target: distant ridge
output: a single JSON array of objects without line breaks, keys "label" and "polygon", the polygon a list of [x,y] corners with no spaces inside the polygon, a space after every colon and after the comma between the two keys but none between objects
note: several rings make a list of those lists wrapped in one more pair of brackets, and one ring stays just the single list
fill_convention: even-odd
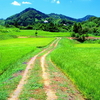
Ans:
[{"label": "distant ridge", "polygon": [[57,19],[65,19],[73,21],[77,21],[77,19],[70,17],[60,14],[50,13],[52,14],[48,14],[49,16]]},{"label": "distant ridge", "polygon": [[89,20],[91,17],[97,17],[93,15],[88,15],[82,18],[79,18],[78,21],[80,22]]},{"label": "distant ridge", "polygon": [[78,18],[78,19],[70,17],[60,14],[50,13],[52,14],[48,14],[49,16],[57,19],[67,19],[68,20],[80,22],[85,21],[91,18],[92,17],[96,17],[93,15],[88,15],[82,18]]}]

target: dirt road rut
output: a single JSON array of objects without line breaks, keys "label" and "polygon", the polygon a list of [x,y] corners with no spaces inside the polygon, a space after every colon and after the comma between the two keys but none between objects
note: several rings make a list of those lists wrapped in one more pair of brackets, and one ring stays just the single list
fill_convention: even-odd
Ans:
[{"label": "dirt road rut", "polygon": [[[58,38],[50,44],[50,46],[49,46],[42,51],[36,55],[29,61],[27,66],[22,77],[22,78],[19,83],[17,87],[11,95],[9,99],[8,97],[8,100],[20,100],[19,98],[20,94],[23,89],[23,87],[27,82],[28,76],[30,71],[28,70],[32,70],[33,66],[34,68],[34,64],[38,58],[39,60],[40,58],[40,66],[42,69],[42,75],[41,77],[43,78],[44,86],[45,89],[44,89],[47,96],[47,99],[45,100],[59,100],[63,99],[64,100],[84,100],[80,94],[81,93],[77,92],[77,90],[74,88],[73,87],[74,86],[70,85],[69,83],[70,87],[72,86],[71,90],[74,89],[74,91],[76,91],[76,93],[73,93],[73,95],[68,95],[72,93],[68,92],[67,92],[67,88],[66,91],[66,92],[65,92],[65,91],[59,93],[62,93],[61,95],[57,95],[57,89],[60,90],[62,90],[62,87],[61,86],[57,86],[59,82],[56,85],[56,83],[59,79],[59,76],[57,79],[57,76],[61,75],[62,76],[63,76],[62,72],[57,68],[55,66],[55,71],[56,69],[59,70],[58,72],[54,73],[50,72],[49,67],[50,66],[52,65],[54,68],[54,66],[50,60],[49,61],[49,65],[48,62],[46,59],[46,58],[48,55],[50,53],[55,49],[57,45],[60,40],[60,38]],[[64,80],[66,85],[67,84],[69,84],[66,82],[69,82],[65,80],[67,79]],[[64,98],[63,96],[63,92],[64,92],[66,93],[64,95],[66,95]],[[52,73],[54,77],[53,78],[51,77],[50,76]],[[55,84],[52,85],[51,83],[53,82],[55,81]],[[59,98],[59,96],[62,96],[62,98],[60,99]],[[55,85],[55,88],[52,86]],[[71,97],[71,98],[68,97],[72,96]],[[56,78],[54,79],[55,76]],[[62,82],[61,79],[60,81]],[[43,100],[45,99],[40,99]],[[34,100],[36,100],[35,98]]]}]

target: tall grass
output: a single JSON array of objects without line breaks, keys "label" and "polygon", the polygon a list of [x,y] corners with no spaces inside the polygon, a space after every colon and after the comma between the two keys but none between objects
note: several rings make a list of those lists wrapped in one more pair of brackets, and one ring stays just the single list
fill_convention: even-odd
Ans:
[{"label": "tall grass", "polygon": [[100,45],[99,47],[97,43],[96,45],[95,43],[96,47],[91,47],[94,45],[89,44],[87,45],[91,45],[89,47],[85,47],[84,43],[83,46],[83,47],[76,44],[75,44],[73,40],[69,40],[64,38],[64,39],[61,40],[59,45],[57,49],[53,52],[52,51],[51,57],[52,61],[69,77],[77,87],[87,99],[92,100],[99,100],[100,98],[100,84],[99,86],[100,82]]},{"label": "tall grass", "polygon": [[2,34],[0,34],[0,40],[3,40],[16,38],[18,37],[15,35]]},{"label": "tall grass", "polygon": [[42,47],[46,46],[56,38],[19,38],[16,39],[2,40],[0,40],[0,100],[8,100],[6,99],[10,97],[9,96],[16,87],[18,84],[22,76],[22,74],[25,68],[27,63],[31,57],[33,57],[36,53],[37,55],[37,52],[41,51]]},{"label": "tall grass", "polygon": [[53,40],[55,39],[53,38],[30,38],[30,39],[28,38],[26,39],[16,39],[4,40],[0,41],[0,74],[1,74],[5,71],[6,71],[9,66],[14,63],[19,59],[23,57],[25,55],[31,52],[35,52],[33,51],[37,48],[35,47],[43,47],[45,46]]},{"label": "tall grass", "polygon": [[2,26],[0,26],[0,40],[4,40],[8,39],[17,38],[17,37],[16,33],[15,35],[11,34],[14,33],[20,32],[21,31],[17,28],[6,28]]}]

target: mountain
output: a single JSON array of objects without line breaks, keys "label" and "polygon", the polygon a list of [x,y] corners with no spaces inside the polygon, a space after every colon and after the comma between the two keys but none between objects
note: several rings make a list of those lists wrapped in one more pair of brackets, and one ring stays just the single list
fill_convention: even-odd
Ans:
[{"label": "mountain", "polygon": [[23,11],[19,13],[9,17],[6,19],[6,24],[14,25],[18,25],[23,26],[32,25],[36,23],[42,23],[46,20],[48,20],[48,22],[52,22],[50,21],[57,23],[68,24],[66,23],[71,24],[75,21],[78,22],[80,22],[85,21],[89,19],[90,17],[94,17],[92,15],[88,15],[82,18],[78,19],[77,19],[70,17],[60,14],[50,13],[52,14],[46,14],[39,11],[33,8],[28,8]]},{"label": "mountain", "polygon": [[0,18],[0,20],[5,20],[2,18]]},{"label": "mountain", "polygon": [[92,17],[96,17],[93,15],[88,15],[82,18],[77,19],[75,18],[70,17],[60,14],[50,13],[52,14],[48,14],[48,16],[49,16],[56,19],[64,19],[74,21],[78,22],[82,22],[88,20]]},{"label": "mountain", "polygon": [[23,11],[19,13],[7,18],[6,21],[7,24],[11,24],[12,25],[17,22],[18,25],[27,26],[28,25],[32,25],[35,23],[33,22],[41,21],[48,17],[49,17],[49,16],[35,9],[31,8],[28,8]]},{"label": "mountain", "polygon": [[73,21],[77,21],[77,19],[70,17],[60,14],[50,13],[52,14],[48,14],[48,16],[56,19],[64,19]]},{"label": "mountain", "polygon": [[82,18],[76,19],[80,22],[87,21],[88,20],[92,17],[96,17],[93,15],[88,15]]}]

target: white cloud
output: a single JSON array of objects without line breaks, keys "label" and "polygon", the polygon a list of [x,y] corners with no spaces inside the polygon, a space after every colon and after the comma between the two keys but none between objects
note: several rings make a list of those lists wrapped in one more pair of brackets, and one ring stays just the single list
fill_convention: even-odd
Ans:
[{"label": "white cloud", "polygon": [[23,0],[22,4],[33,4],[30,2],[24,2]]},{"label": "white cloud", "polygon": [[16,1],[15,1],[10,4],[17,6],[21,6],[21,3],[20,3]]},{"label": "white cloud", "polygon": [[60,4],[60,1],[56,1],[57,4]]},{"label": "white cloud", "polygon": [[55,3],[60,4],[60,1],[58,0],[52,0],[52,3]]}]

